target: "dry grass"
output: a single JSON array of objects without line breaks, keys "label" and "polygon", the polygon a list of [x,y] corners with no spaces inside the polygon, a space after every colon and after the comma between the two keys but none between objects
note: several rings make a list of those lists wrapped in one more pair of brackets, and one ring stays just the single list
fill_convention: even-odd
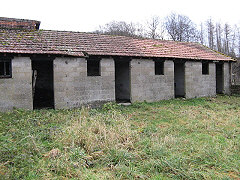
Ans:
[{"label": "dry grass", "polygon": [[93,153],[97,151],[107,151],[112,148],[119,148],[132,149],[134,148],[134,144],[139,138],[136,130],[131,130],[131,125],[129,121],[129,117],[126,115],[122,115],[119,111],[115,110],[111,110],[111,112],[107,113],[97,114],[94,116],[89,116],[89,109],[83,108],[80,112],[80,116],[75,117],[68,121],[68,125],[64,128],[59,136],[56,136],[56,140],[60,141],[65,147],[69,148],[82,147],[85,151],[85,152],[89,154]]}]

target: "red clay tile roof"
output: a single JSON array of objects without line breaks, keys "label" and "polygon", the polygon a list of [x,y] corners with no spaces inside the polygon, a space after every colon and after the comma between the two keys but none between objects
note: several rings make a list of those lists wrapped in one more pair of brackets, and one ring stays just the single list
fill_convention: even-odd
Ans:
[{"label": "red clay tile roof", "polygon": [[23,30],[12,30],[0,29],[0,53],[16,53],[39,54],[56,54],[83,57],[85,53],[92,55],[126,56],[139,57],[160,57],[179,58],[199,60],[221,60],[232,61],[233,59],[209,49],[197,43],[180,42],[161,40],[143,39],[120,36],[102,35],[90,33],[73,32],[63,31],[37,30],[39,31]]}]

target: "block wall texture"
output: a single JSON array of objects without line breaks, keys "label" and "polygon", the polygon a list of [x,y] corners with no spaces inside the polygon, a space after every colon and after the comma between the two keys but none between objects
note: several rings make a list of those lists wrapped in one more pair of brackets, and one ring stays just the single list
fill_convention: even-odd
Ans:
[{"label": "block wall texture", "polygon": [[230,63],[226,62],[225,61],[223,68],[224,80],[223,84],[224,82],[223,89],[224,87],[223,92],[225,94],[229,94],[227,95],[231,94],[231,74],[230,76],[231,70],[230,71],[231,66]]},{"label": "block wall texture", "polygon": [[63,57],[65,58],[56,58],[54,61],[54,86],[55,108],[58,109],[79,107],[85,104],[92,104],[96,103],[101,102],[115,101],[115,86],[114,59],[102,59],[100,62],[101,72],[101,76],[87,76],[87,63],[86,59],[82,58],[69,58]]},{"label": "block wall texture", "polygon": [[191,98],[207,96],[215,96],[216,94],[216,74],[215,69],[216,71],[216,67],[215,63],[209,63],[209,74],[207,75],[203,75],[202,72],[202,64],[201,62],[187,61],[185,64],[185,94],[186,98]]},{"label": "block wall texture", "polygon": [[[100,61],[101,72],[101,76],[87,76],[87,61],[83,58],[73,58],[59,57],[54,60],[54,92],[55,108],[57,109],[78,107],[82,105],[102,102],[115,101],[115,75],[114,60],[105,58]],[[134,59],[130,62],[131,102],[147,100],[149,102],[158,101],[164,99],[169,99],[174,98],[174,61],[166,60],[164,64],[164,75],[155,75],[154,65],[154,61],[147,59]],[[12,78],[0,79],[0,111],[6,111],[11,110],[14,108],[33,109],[32,90],[32,74],[31,59],[28,57],[15,57],[12,61]],[[202,75],[202,63],[190,61],[185,63],[185,90],[186,98],[190,98],[206,96],[216,96],[216,80],[215,63],[209,63],[209,75]],[[230,64],[225,62],[223,67],[224,71],[224,94],[230,94]]]},{"label": "block wall texture", "polygon": [[231,85],[231,94],[236,94],[240,95],[240,85]]},{"label": "block wall texture", "polygon": [[146,100],[147,102],[160,101],[158,100],[169,99],[174,98],[174,66],[173,61],[168,61],[167,59],[164,63],[164,75],[155,75],[155,65],[154,61],[147,59],[134,59],[130,62],[131,64],[130,68],[131,68],[130,74],[131,78],[130,80],[131,82],[131,101],[133,102],[138,101],[142,101]]},{"label": "block wall texture", "polygon": [[33,109],[32,90],[32,76],[31,59],[28,57],[14,57],[14,59],[12,59],[12,78],[0,78],[0,111],[6,111],[11,110],[14,108],[30,109],[31,110]]}]

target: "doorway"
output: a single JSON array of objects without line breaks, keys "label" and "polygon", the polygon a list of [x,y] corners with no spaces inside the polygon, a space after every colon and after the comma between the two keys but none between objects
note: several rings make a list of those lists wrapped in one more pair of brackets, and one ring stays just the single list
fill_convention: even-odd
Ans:
[{"label": "doorway", "polygon": [[181,97],[185,97],[185,63],[179,62],[174,62],[174,86],[175,98]]},{"label": "doorway", "polygon": [[115,90],[116,102],[130,102],[130,70],[129,66],[130,64],[128,59],[122,59],[120,60],[115,60]]},{"label": "doorway", "polygon": [[216,93],[218,94],[222,94],[223,92],[223,64],[221,63],[216,63]]},{"label": "doorway", "polygon": [[53,61],[47,60],[33,60],[32,63],[32,71],[33,99],[33,108],[35,109],[50,108],[54,108],[54,99],[53,80]]}]

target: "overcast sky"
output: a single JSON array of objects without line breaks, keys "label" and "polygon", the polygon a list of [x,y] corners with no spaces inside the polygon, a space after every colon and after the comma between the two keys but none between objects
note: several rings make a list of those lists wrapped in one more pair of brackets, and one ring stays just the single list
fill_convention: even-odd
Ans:
[{"label": "overcast sky", "polygon": [[206,20],[210,17],[216,21],[227,22],[231,24],[235,24],[240,25],[240,0],[164,0],[90,0],[37,0],[39,1],[31,0],[1,0],[0,7],[0,17],[6,17],[28,19],[32,19],[41,21],[41,29],[57,30],[80,31],[87,32],[96,30],[99,26],[114,20],[118,21],[135,22],[145,23],[150,17],[155,16],[164,17],[172,12],[185,15],[197,24]]}]

